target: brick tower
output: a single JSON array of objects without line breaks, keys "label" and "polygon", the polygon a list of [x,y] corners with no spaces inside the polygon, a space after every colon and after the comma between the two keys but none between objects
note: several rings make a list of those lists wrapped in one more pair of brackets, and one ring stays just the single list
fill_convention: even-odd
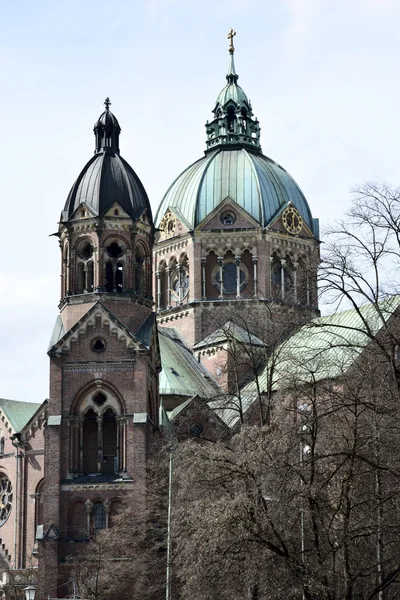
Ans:
[{"label": "brick tower", "polygon": [[45,475],[43,524],[38,527],[40,577],[38,598],[65,597],[68,574],[65,567],[65,558],[73,553],[74,542],[86,539],[91,531],[109,526],[124,497],[134,498],[143,492],[147,456],[158,424],[158,402],[157,375],[160,367],[152,300],[151,258],[153,239],[153,225],[150,205],[144,188],[134,171],[120,155],[119,146],[120,127],[106,99],[104,111],[94,126],[96,143],[94,155],[85,166],[71,189],[61,216],[58,234],[61,252],[61,295],[60,310],[50,344],[50,390],[47,425],[45,431]]}]

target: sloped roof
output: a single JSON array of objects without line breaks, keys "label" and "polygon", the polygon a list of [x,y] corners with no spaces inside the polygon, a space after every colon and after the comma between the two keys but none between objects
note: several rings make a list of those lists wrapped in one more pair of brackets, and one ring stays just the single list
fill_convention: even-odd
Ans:
[{"label": "sloped roof", "polygon": [[4,399],[0,399],[0,409],[5,415],[15,433],[20,432],[37,411],[41,407],[41,403],[34,403]]},{"label": "sloped roof", "polygon": [[140,341],[141,341],[146,348],[150,348],[152,340],[154,324],[156,319],[155,313],[150,313],[144,321],[136,332],[135,337]]},{"label": "sloped roof", "polygon": [[[396,296],[376,304],[367,304],[355,309],[348,310],[324,317],[320,317],[307,324],[277,348],[259,378],[260,389],[266,389],[269,377],[273,376],[273,388],[277,389],[292,386],[294,381],[298,384],[337,378],[343,375],[354,363],[371,340],[386,324],[392,318],[396,315],[396,311],[400,305],[400,296]],[[243,390],[245,394],[255,392],[256,388],[255,382],[250,382]]]},{"label": "sloped roof", "polygon": [[60,348],[75,336],[84,324],[90,324],[90,320],[92,316],[97,314],[105,316],[114,326],[114,331],[118,331],[119,338],[123,339],[126,343],[138,345],[144,348],[148,348],[145,343],[150,343],[151,335],[154,319],[152,315],[146,318],[137,331],[141,335],[139,336],[128,329],[112,311],[107,308],[101,301],[96,301],[90,308],[70,329],[66,332],[58,316],[52,335],[48,353],[54,352]]},{"label": "sloped roof", "polygon": [[208,405],[229,428],[233,428],[240,420],[239,406],[244,415],[258,397],[258,393],[249,391],[241,395],[240,399],[236,396],[223,397],[220,399],[209,401]]},{"label": "sloped roof", "polygon": [[209,398],[221,393],[221,389],[202,365],[198,363],[190,349],[184,342],[175,329],[171,328],[159,327],[159,339],[161,356],[162,370],[160,374],[160,394],[165,395],[192,396],[197,395]]},{"label": "sloped roof", "polygon": [[239,343],[250,344],[260,346],[265,346],[263,341],[253,334],[231,321],[227,321],[225,325],[213,332],[194,346],[194,350],[202,348],[206,346],[211,346],[223,343],[229,339],[236,339]]}]

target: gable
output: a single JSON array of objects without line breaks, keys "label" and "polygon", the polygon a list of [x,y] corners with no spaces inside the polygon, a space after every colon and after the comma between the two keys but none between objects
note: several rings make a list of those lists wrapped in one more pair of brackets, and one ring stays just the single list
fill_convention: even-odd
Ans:
[{"label": "gable", "polygon": [[[127,349],[138,351],[146,350],[145,345],[135,337],[135,335],[126,328],[113,313],[112,313],[100,302],[95,303],[86,314],[66,333],[49,349],[48,354],[61,355],[71,351],[73,345],[80,341],[81,338],[90,339],[90,332],[99,328],[103,330],[105,335],[109,337],[112,335],[117,337],[118,341]],[[99,345],[99,353],[102,351]]]},{"label": "gable", "polygon": [[260,224],[255,220],[253,216],[235,202],[230,197],[226,197],[224,201],[217,206],[198,226],[196,229],[202,231],[219,230],[226,230],[231,231],[237,229],[252,229],[259,228]]},{"label": "gable", "polygon": [[84,202],[83,202],[79,204],[79,205],[76,209],[71,216],[69,220],[87,219],[88,218],[96,217],[96,215],[91,207]]},{"label": "gable", "polygon": [[315,239],[315,236],[309,228],[300,214],[291,202],[281,207],[268,225],[267,229],[278,232],[291,237],[298,237],[311,239]]},{"label": "gable", "polygon": [[172,208],[168,208],[161,220],[158,228],[158,232],[156,241],[157,243],[189,232],[190,228],[189,225],[180,213],[176,209]]},{"label": "gable", "polygon": [[105,212],[105,217],[118,218],[131,218],[124,210],[118,202],[116,202]]}]

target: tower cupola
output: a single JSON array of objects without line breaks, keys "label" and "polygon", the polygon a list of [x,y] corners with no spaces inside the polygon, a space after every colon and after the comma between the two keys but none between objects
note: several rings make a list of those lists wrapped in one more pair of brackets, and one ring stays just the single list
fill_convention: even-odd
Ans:
[{"label": "tower cupola", "polygon": [[119,137],[121,129],[117,119],[110,110],[111,103],[109,98],[107,97],[104,103],[105,107],[105,111],[100,116],[94,126],[94,132],[96,139],[96,144],[95,153],[104,152],[119,154]]},{"label": "tower cupola", "polygon": [[215,118],[206,124],[207,140],[207,150],[212,150],[217,147],[223,146],[252,148],[257,151],[261,151],[260,140],[260,129],[259,122],[253,115],[251,104],[245,92],[237,83],[239,78],[235,68],[233,37],[237,34],[231,29],[228,35],[230,41],[229,50],[229,61],[228,72],[226,76],[227,83],[218,95],[213,113]]}]

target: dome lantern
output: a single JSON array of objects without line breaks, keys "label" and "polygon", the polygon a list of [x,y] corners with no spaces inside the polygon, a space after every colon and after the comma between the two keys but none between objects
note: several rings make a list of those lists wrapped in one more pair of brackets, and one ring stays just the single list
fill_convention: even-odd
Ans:
[{"label": "dome lantern", "polygon": [[212,150],[217,147],[223,146],[252,148],[256,151],[261,151],[260,140],[260,129],[259,122],[253,115],[251,104],[244,91],[237,83],[239,77],[236,71],[234,61],[234,51],[233,38],[236,34],[232,28],[227,36],[230,41],[229,54],[230,54],[228,72],[226,76],[227,84],[221,91],[217,98],[214,110],[213,109],[214,118],[211,122],[206,124],[207,141],[206,139],[207,150]]},{"label": "dome lantern", "polygon": [[111,100],[107,97],[104,103],[106,109],[100,116],[94,126],[94,132],[96,139],[96,144],[95,153],[104,152],[119,154],[119,137],[121,129],[117,119],[110,110]]}]

